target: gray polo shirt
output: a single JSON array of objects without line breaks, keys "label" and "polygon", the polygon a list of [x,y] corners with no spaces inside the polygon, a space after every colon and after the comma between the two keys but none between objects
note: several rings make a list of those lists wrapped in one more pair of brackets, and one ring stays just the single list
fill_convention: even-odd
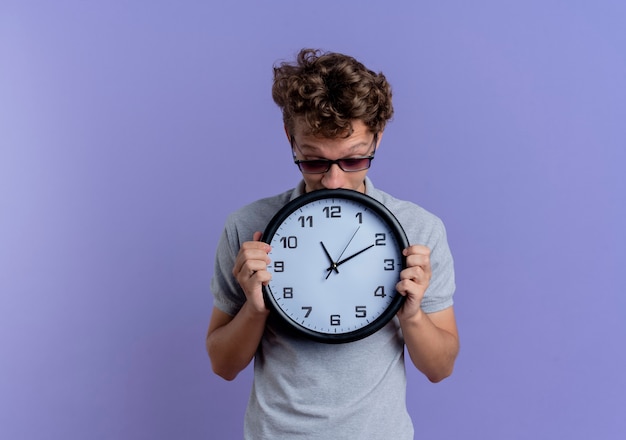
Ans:
[{"label": "gray polo shirt", "polygon": [[[348,439],[413,439],[413,425],[406,409],[406,377],[404,363],[404,344],[399,324],[396,318],[378,332],[364,339],[346,344],[325,344],[307,340],[289,333],[269,320],[254,361],[254,380],[245,418],[244,439],[305,439],[309,440]],[[375,188],[370,180],[366,177],[366,193],[386,206],[397,218],[407,234],[410,244],[423,244],[431,249],[432,280],[422,302],[422,308],[427,314],[452,307],[455,287],[453,262],[447,242],[445,228],[440,219],[413,203],[399,200]],[[215,307],[234,317],[245,301],[245,295],[231,273],[238,250],[243,242],[251,240],[255,231],[262,231],[273,216],[281,207],[304,193],[304,181],[295,188],[275,196],[253,202],[230,215],[218,245],[215,262],[215,270],[211,285]]]}]

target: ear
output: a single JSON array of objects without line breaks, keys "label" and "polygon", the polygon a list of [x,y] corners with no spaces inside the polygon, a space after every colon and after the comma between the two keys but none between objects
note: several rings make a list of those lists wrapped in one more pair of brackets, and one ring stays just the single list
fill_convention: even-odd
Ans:
[{"label": "ear", "polygon": [[384,132],[385,131],[381,131],[377,134],[377,138],[376,149],[377,150],[381,142]]}]

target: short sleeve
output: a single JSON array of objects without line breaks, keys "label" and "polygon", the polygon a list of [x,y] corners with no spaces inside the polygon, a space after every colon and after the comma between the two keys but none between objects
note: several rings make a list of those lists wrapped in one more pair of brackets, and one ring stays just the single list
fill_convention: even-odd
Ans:
[{"label": "short sleeve", "polygon": [[422,309],[427,313],[431,313],[443,310],[453,305],[453,297],[455,290],[455,278],[453,258],[448,244],[446,231],[442,221],[437,218],[433,225],[431,236],[429,238],[428,245],[431,250],[431,262],[432,276],[431,281],[422,301]]},{"label": "short sleeve", "polygon": [[232,273],[236,257],[240,247],[238,235],[234,226],[234,222],[229,218],[219,240],[215,257],[214,273],[211,282],[211,289],[214,299],[214,306],[233,317],[239,310],[245,301],[245,295],[234,277]]}]

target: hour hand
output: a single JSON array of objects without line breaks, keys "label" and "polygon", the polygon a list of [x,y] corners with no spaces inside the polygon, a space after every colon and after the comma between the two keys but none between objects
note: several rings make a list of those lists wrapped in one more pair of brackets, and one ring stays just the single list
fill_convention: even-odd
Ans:
[{"label": "hour hand", "polygon": [[324,244],[320,240],[320,243],[323,249],[325,254],[329,260],[330,264],[329,268],[327,268],[327,273],[328,271],[326,278],[328,278],[328,277],[333,270],[337,273],[339,273],[337,268],[337,264],[332,260],[332,258],[329,253]]},{"label": "hour hand", "polygon": [[342,264],[350,260],[360,254],[375,246],[375,244],[371,244],[365,248],[347,257],[336,263],[334,263],[334,269],[337,270],[337,267]]}]

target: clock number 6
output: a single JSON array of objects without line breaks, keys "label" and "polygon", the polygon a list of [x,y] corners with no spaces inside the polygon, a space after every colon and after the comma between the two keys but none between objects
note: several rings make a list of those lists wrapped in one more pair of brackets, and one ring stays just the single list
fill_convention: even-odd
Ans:
[{"label": "clock number 6", "polygon": [[340,324],[340,320],[341,316],[339,315],[330,315],[330,325],[333,326],[339,326]]}]

